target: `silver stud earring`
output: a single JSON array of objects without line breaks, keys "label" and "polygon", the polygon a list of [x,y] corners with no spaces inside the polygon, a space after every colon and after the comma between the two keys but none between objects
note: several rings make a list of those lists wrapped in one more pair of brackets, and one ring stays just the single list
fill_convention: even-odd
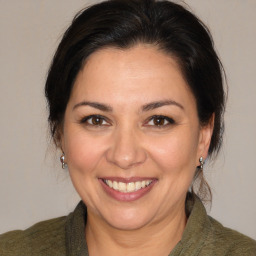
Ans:
[{"label": "silver stud earring", "polygon": [[62,165],[62,167],[64,170],[67,166],[67,164],[65,162],[65,157],[64,152],[60,157],[60,161]]},{"label": "silver stud earring", "polygon": [[203,169],[204,161],[202,155],[199,159],[200,164],[199,168],[200,166],[201,171],[203,171]]}]

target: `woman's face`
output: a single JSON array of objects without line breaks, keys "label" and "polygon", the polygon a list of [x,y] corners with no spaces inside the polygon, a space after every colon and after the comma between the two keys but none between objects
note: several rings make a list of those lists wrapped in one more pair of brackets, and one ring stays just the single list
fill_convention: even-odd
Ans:
[{"label": "woman's face", "polygon": [[167,221],[184,212],[184,203],[186,194],[194,175],[195,170],[199,163],[199,156],[206,157],[211,135],[211,126],[200,127],[196,107],[195,99],[184,79],[175,60],[150,45],[138,45],[126,50],[111,48],[99,50],[91,55],[77,77],[66,109],[62,139],[62,144],[72,181],[76,189],[88,208],[88,214],[109,224],[113,227],[121,229],[135,229],[163,221]]}]

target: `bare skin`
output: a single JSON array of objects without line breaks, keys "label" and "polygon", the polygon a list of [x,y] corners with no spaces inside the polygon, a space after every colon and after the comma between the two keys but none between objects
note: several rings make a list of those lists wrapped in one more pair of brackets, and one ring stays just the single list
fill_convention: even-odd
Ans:
[{"label": "bare skin", "polygon": [[[124,230],[120,230],[112,232],[110,227],[104,223],[102,223],[100,219],[94,218],[88,222],[90,223],[86,228],[86,238],[89,249],[90,255],[127,255],[131,256],[146,255],[168,255],[180,240],[186,223],[186,216],[179,214],[175,217],[170,216],[171,222],[169,223],[162,222],[139,229],[130,231]],[[184,205],[180,206],[184,208]],[[181,210],[180,212],[185,212]]]},{"label": "bare skin", "polygon": [[78,75],[66,110],[61,144],[66,157],[72,182],[80,196],[87,206],[88,216],[85,233],[90,255],[94,256],[101,255],[168,255],[180,240],[186,224],[185,205],[185,197],[194,175],[195,170],[199,163],[200,156],[206,158],[212,133],[213,121],[201,128],[198,118],[195,99],[184,79],[176,61],[152,46],[146,45],[138,45],[130,49],[123,50],[112,48],[102,49],[92,54]]}]

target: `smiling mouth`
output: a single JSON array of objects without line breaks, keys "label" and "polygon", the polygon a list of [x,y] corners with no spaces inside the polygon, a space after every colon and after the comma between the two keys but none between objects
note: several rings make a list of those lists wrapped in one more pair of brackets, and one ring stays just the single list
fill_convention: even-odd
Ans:
[{"label": "smiling mouth", "polygon": [[124,193],[130,193],[135,192],[144,188],[148,187],[153,181],[154,180],[145,180],[133,182],[123,183],[125,182],[116,181],[105,179],[103,179],[103,182],[109,187],[116,191]]}]

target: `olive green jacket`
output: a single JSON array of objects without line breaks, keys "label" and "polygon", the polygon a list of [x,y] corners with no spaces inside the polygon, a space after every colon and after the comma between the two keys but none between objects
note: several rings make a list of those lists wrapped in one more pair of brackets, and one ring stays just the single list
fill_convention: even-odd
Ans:
[{"label": "olive green jacket", "polygon": [[[66,217],[62,217],[41,222],[24,231],[12,231],[0,236],[0,255],[5,256],[89,256],[84,233],[86,222],[86,207],[81,201],[74,211]],[[218,222],[207,215],[204,207],[200,200],[196,199],[194,205],[188,202],[185,206],[190,214],[181,240],[168,256],[242,256],[256,256],[256,241],[253,240],[233,230],[224,227]]]}]

